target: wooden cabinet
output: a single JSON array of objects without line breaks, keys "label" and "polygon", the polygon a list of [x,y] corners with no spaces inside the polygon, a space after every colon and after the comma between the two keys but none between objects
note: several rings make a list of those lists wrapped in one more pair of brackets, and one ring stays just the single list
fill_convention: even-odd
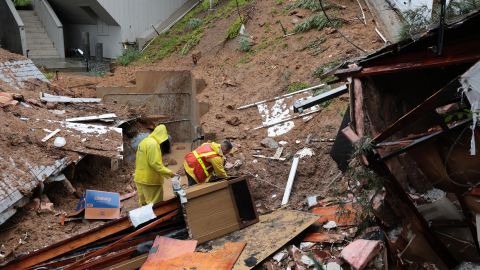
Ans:
[{"label": "wooden cabinet", "polygon": [[218,182],[201,184],[191,187],[186,190],[188,202],[183,205],[183,209],[190,238],[198,240],[201,243],[211,240],[258,222],[258,215],[250,191],[248,177],[244,176]]}]

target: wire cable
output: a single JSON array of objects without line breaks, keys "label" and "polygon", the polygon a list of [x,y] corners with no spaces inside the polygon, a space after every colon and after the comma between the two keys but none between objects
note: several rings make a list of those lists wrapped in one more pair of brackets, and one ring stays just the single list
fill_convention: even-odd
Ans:
[{"label": "wire cable", "polygon": [[363,53],[367,53],[367,51],[363,49],[354,43],[348,38],[337,28],[334,25],[327,14],[325,10],[323,5],[322,0],[318,0],[322,11],[324,15],[330,24],[345,40],[357,49],[363,52]]}]

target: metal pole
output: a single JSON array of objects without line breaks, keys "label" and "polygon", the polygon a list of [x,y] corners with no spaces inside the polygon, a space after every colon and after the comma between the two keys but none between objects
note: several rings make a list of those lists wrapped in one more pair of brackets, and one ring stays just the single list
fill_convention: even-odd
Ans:
[{"label": "metal pole", "polygon": [[291,190],[293,186],[293,182],[295,177],[299,161],[300,158],[297,155],[293,160],[287,183],[282,201],[281,206],[282,204],[282,206],[287,204],[290,196]]},{"label": "metal pole", "polygon": [[441,56],[443,52],[444,36],[445,15],[446,4],[446,0],[441,0],[440,20],[439,25],[438,41],[437,50],[437,55],[440,56]]}]

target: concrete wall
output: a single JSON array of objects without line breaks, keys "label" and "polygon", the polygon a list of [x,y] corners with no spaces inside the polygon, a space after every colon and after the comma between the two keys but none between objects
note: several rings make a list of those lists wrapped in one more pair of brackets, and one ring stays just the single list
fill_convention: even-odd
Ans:
[{"label": "concrete wall", "polygon": [[43,0],[34,0],[34,9],[37,15],[41,21],[46,30],[47,34],[54,44],[55,48],[57,49],[58,53],[61,58],[65,58],[65,54],[63,26],[59,19],[48,2],[49,1]]},{"label": "concrete wall", "polygon": [[121,35],[121,31],[120,26],[116,26],[108,25],[100,21],[98,25],[79,25],[81,24],[66,25],[64,26],[65,30],[65,44],[66,48],[80,48],[81,44],[81,32],[89,32],[90,38],[90,52],[92,56],[95,56],[95,44],[99,43],[103,43],[103,53],[104,57],[109,58],[115,58],[122,53]]},{"label": "concrete wall", "polygon": [[122,42],[135,42],[137,37],[144,33],[144,32],[153,30],[151,25],[156,25],[165,20],[172,14],[185,4],[188,0],[119,0],[97,0],[120,25],[122,29],[122,34],[121,38]]},{"label": "concrete wall", "polygon": [[25,28],[23,23],[20,17],[16,11],[11,0],[0,0],[0,43],[3,48],[15,53],[26,55],[26,47]]}]

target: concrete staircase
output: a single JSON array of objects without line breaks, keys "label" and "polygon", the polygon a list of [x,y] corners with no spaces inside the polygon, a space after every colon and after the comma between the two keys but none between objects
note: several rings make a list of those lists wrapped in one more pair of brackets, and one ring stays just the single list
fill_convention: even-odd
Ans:
[{"label": "concrete staircase", "polygon": [[34,11],[26,10],[19,10],[18,12],[21,18],[25,25],[27,46],[28,53],[28,57],[32,59],[51,58],[60,58],[60,57],[52,41],[47,34],[45,29],[40,20]]}]

